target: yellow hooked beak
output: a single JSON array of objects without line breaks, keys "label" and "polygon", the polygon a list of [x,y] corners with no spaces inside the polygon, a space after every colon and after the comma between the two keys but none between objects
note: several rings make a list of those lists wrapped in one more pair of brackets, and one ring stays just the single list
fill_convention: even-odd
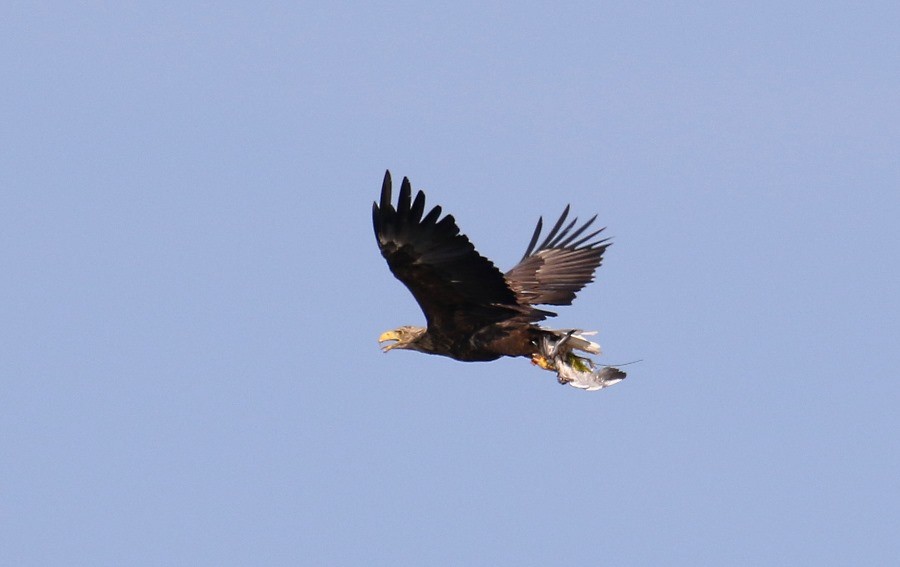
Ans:
[{"label": "yellow hooked beak", "polygon": [[378,342],[382,343],[386,341],[398,341],[393,343],[381,346],[382,351],[386,353],[387,352],[392,349],[398,344],[399,344],[400,338],[399,334],[395,331],[387,331],[383,333],[379,337]]}]

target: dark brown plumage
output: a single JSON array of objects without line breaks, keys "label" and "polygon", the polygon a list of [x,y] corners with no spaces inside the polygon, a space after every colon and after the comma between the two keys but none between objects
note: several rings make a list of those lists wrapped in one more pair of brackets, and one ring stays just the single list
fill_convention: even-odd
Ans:
[{"label": "dark brown plumage", "polygon": [[601,263],[610,241],[596,238],[603,229],[589,230],[597,216],[580,225],[575,218],[567,224],[568,206],[539,246],[543,222],[539,220],[522,260],[504,275],[490,260],[478,253],[466,236],[461,233],[452,215],[442,216],[442,207],[436,206],[426,213],[424,192],[418,191],[413,199],[409,179],[403,178],[396,209],[393,203],[390,171],[385,174],[379,203],[373,203],[373,225],[379,248],[391,271],[412,293],[425,315],[427,327],[403,327],[384,333],[379,341],[398,341],[386,346],[385,351],[395,348],[415,350],[465,361],[488,361],[504,356],[534,357],[540,350],[541,338],[550,335],[558,340],[561,332],[539,328],[535,323],[556,314],[534,307],[538,305],[570,305],[578,291],[593,280],[593,273]]}]

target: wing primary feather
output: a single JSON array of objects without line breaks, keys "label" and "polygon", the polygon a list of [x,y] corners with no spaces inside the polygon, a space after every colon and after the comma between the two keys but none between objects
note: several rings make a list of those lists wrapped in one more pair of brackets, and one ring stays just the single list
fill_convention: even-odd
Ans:
[{"label": "wing primary feather", "polygon": [[459,231],[454,216],[449,214],[436,223],[436,228],[440,231],[447,237],[455,236]]},{"label": "wing primary feather", "polygon": [[408,216],[410,209],[411,185],[408,178],[404,177],[401,186],[400,195],[399,193],[397,209],[398,217],[402,221]]},{"label": "wing primary feather", "polygon": [[410,217],[412,221],[418,223],[421,219],[424,210],[425,202],[425,196],[423,192],[419,191],[416,196],[412,205],[410,212]]},{"label": "wing primary feather", "polygon": [[391,206],[392,186],[390,171],[386,170],[383,182],[380,200],[380,206],[381,210],[386,212]]},{"label": "wing primary feather", "polygon": [[570,209],[570,205],[567,205],[564,210],[559,219],[554,226],[544,241],[539,248],[541,249],[546,248],[556,235],[560,228],[562,226],[566,219]]},{"label": "wing primary feather", "polygon": [[381,231],[382,225],[380,221],[379,209],[377,203],[373,202],[372,207],[373,224],[376,236],[376,238]]},{"label": "wing primary feather", "polygon": [[[580,240],[572,244],[571,246],[576,248],[582,245],[592,239],[603,231],[604,231],[606,227],[603,227],[599,229],[586,236]],[[594,247],[604,243],[608,242],[609,239],[603,239],[599,241],[589,245],[592,247]]]},{"label": "wing primary feather", "polygon": [[596,219],[598,215],[595,215],[585,223],[573,233],[566,238],[565,240],[558,243],[559,247],[568,247],[574,239],[575,239],[587,229]]},{"label": "wing primary feather", "polygon": [[522,260],[530,256],[536,244],[541,232],[542,228],[542,217],[539,217],[539,219],[525,253],[522,258]]},{"label": "wing primary feather", "polygon": [[549,247],[553,248],[557,248],[561,247],[560,242],[569,232],[575,225],[578,221],[577,216],[561,231],[550,245]]},{"label": "wing primary feather", "polygon": [[442,212],[442,208],[438,205],[433,208],[422,220],[421,223],[423,226],[427,225],[431,225],[435,224],[438,218]]}]

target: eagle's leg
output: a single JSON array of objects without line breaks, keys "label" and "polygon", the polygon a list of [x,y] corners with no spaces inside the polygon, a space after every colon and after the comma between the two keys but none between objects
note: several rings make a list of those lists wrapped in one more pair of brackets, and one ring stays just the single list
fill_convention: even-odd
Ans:
[{"label": "eagle's leg", "polygon": [[555,371],[556,367],[555,363],[544,355],[539,353],[532,354],[531,362],[545,370]]}]

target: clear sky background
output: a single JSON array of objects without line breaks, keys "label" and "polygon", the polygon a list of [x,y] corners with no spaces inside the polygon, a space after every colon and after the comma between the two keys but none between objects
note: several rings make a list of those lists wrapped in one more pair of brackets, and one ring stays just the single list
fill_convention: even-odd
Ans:
[{"label": "clear sky background", "polygon": [[[884,565],[900,563],[900,315],[900,194],[900,10],[896,2],[484,4],[200,4],[6,3],[0,12],[0,192],[0,565]],[[562,386],[523,358],[472,364],[407,352],[380,353],[375,339],[385,329],[424,321],[417,305],[378,255],[369,216],[386,167],[452,213],[480,251],[506,269],[521,257],[538,215],[555,217],[568,202],[582,218],[596,213],[615,240],[595,283],[549,324],[599,330],[608,363],[638,360],[623,383],[593,394]]]}]

